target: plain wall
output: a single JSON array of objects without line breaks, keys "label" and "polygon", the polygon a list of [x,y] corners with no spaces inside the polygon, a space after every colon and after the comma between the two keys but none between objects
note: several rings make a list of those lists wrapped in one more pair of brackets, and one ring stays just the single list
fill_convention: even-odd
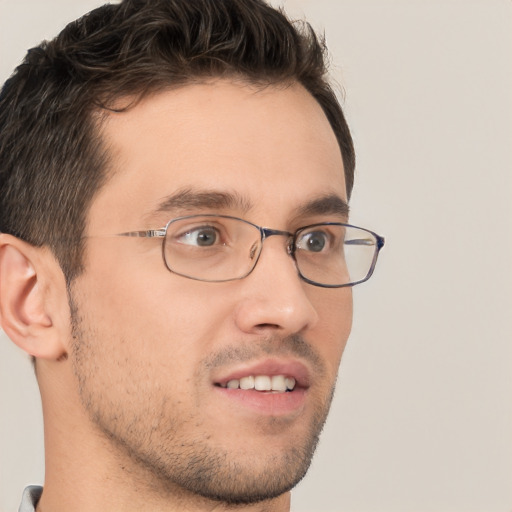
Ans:
[{"label": "plain wall", "polygon": [[[512,6],[511,0],[288,0],[283,3],[296,18],[306,16],[318,30],[325,30],[334,65],[333,75],[344,90],[344,108],[353,131],[358,157],[356,183],[352,203],[352,221],[387,237],[374,278],[355,289],[355,316],[353,332],[344,355],[333,410],[309,474],[293,494],[292,509],[296,512],[504,512],[512,511]],[[30,362],[4,335],[0,333],[0,512],[15,511],[24,485],[42,482],[44,477],[41,415],[38,393]],[[5,80],[29,47],[56,34],[64,23],[104,2],[100,0],[0,0],[0,82]]]}]

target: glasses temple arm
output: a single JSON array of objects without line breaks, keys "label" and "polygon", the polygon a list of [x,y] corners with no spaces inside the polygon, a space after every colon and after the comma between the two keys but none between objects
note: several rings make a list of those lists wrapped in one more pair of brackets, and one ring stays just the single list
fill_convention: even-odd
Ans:
[{"label": "glasses temple arm", "polygon": [[153,230],[135,231],[119,233],[115,236],[132,237],[144,237],[149,238],[156,237],[160,238],[165,237],[166,233],[166,229],[164,228]]}]

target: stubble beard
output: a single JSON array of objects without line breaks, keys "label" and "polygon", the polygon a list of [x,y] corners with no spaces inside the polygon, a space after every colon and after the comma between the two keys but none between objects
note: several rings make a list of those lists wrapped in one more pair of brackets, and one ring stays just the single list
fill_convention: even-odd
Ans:
[{"label": "stubble beard", "polygon": [[[108,440],[117,453],[131,461],[132,472],[139,470],[146,478],[148,490],[171,497],[181,494],[184,499],[195,496],[232,505],[255,503],[276,498],[292,489],[305,475],[310,465],[333,398],[335,382],[329,394],[315,402],[315,411],[304,434],[289,441],[283,449],[269,455],[263,455],[255,450],[253,455],[233,453],[211,442],[208,435],[199,435],[188,428],[197,426],[186,418],[178,417],[169,418],[168,397],[147,396],[139,403],[146,403],[146,409],[136,410],[127,410],[126,404],[109,402],[96,381],[98,365],[97,350],[91,340],[98,336],[81,318],[77,307],[70,293],[70,304],[73,338],[72,361],[82,404],[93,424]],[[302,338],[294,336],[280,342],[280,346],[292,347],[293,354],[307,355],[319,372],[323,372],[323,364],[313,350]],[[245,357],[244,349],[234,348],[238,358]],[[275,351],[276,341],[268,342],[268,351]],[[226,357],[224,352],[213,359],[219,360]],[[266,422],[279,423],[280,419],[274,418]],[[286,430],[286,421],[281,427]],[[275,429],[279,425],[268,425]]]}]

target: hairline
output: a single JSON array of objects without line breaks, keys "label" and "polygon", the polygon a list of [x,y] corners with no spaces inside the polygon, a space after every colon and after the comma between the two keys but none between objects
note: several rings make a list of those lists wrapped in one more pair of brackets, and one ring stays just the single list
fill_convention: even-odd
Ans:
[{"label": "hairline", "polygon": [[[260,78],[254,77],[235,71],[231,74],[194,76],[180,83],[170,83],[166,85],[162,84],[138,93],[123,93],[109,99],[109,104],[100,104],[94,107],[85,116],[90,122],[91,132],[89,136],[99,142],[98,150],[105,156],[101,170],[102,177],[85,207],[81,238],[83,240],[89,219],[90,208],[101,191],[117,173],[123,171],[114,164],[115,152],[112,145],[108,144],[108,140],[103,132],[103,128],[107,124],[110,115],[127,113],[132,109],[137,107],[140,103],[167,92],[178,91],[185,88],[200,85],[212,85],[224,81],[255,89],[255,92],[261,92],[270,87],[274,87],[285,90],[298,84],[316,103],[321,109],[337,142],[338,138],[332,125],[318,100],[297,77],[286,77],[279,79]],[[346,171],[344,164],[339,171],[346,177]],[[83,265],[81,269],[73,278],[79,276],[83,270]],[[342,148],[337,145],[343,161]],[[345,191],[348,195],[347,185],[345,182]],[[84,252],[82,247],[81,254]]]}]

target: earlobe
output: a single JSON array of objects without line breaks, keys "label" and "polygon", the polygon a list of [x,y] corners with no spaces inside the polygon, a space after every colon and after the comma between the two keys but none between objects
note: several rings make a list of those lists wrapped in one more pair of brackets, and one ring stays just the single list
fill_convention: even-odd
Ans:
[{"label": "earlobe", "polygon": [[66,353],[60,330],[53,320],[47,289],[44,283],[48,281],[48,265],[44,265],[44,259],[48,256],[44,250],[31,245],[10,235],[0,234],[0,325],[13,342],[29,354],[37,358],[52,359],[57,360],[63,357]]}]

